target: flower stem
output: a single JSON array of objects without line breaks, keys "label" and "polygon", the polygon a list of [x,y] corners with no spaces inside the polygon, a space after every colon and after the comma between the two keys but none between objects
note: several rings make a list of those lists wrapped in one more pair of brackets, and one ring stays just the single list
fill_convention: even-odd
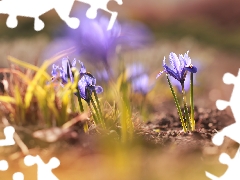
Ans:
[{"label": "flower stem", "polygon": [[94,123],[97,125],[99,123],[98,119],[92,109],[90,102],[86,103],[88,104],[90,111],[90,112],[93,117]]},{"label": "flower stem", "polygon": [[93,107],[96,114],[97,119],[97,123],[98,122],[103,126],[101,127],[105,128],[105,125],[102,120],[100,116],[100,114],[94,101],[92,97],[91,91],[89,90],[87,90],[88,96],[90,99],[90,101]]},{"label": "flower stem", "polygon": [[191,113],[191,122],[192,130],[195,130],[195,125],[194,114],[194,110],[193,95],[193,73],[191,73],[190,80],[190,99]]},{"label": "flower stem", "polygon": [[79,89],[77,88],[78,93],[77,96],[80,109],[81,112],[84,112],[83,104],[82,103]]},{"label": "flower stem", "polygon": [[99,112],[100,117],[100,121],[104,129],[105,128],[106,128],[105,122],[104,122],[102,113],[99,101],[96,91],[97,90],[93,90],[94,96],[97,104],[97,108]]},{"label": "flower stem", "polygon": [[185,123],[183,117],[179,102],[178,101],[177,97],[175,93],[169,78],[167,73],[166,75],[168,82],[168,83],[170,87],[171,92],[174,98],[175,104],[177,108],[178,112],[182,125],[184,132],[186,132],[187,131]]},{"label": "flower stem", "polygon": [[182,93],[184,108],[184,112],[187,125],[187,129],[190,130],[191,129],[191,125],[189,116],[188,107],[187,109],[186,95],[184,87],[184,83],[182,83]]}]

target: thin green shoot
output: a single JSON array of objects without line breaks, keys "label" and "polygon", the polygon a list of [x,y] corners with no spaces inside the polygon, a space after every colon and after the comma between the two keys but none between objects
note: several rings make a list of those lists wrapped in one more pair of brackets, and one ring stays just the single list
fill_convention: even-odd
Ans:
[{"label": "thin green shoot", "polygon": [[187,104],[186,99],[186,95],[184,87],[184,82],[182,85],[182,95],[184,108],[184,112],[185,118],[187,125],[187,129],[190,130],[191,129],[191,125],[189,115]]},{"label": "thin green shoot", "polygon": [[77,90],[77,95],[79,107],[80,108],[80,112],[82,112],[83,114],[84,110],[81,97],[80,96],[80,91],[78,87]]},{"label": "thin green shoot", "polygon": [[104,129],[106,129],[106,125],[104,119],[103,121],[103,117],[100,104],[96,91],[97,90],[93,90],[93,93],[96,101],[98,112],[99,110],[100,121]]},{"label": "thin green shoot", "polygon": [[186,125],[184,121],[180,105],[175,92],[168,76],[168,74],[166,74],[167,80],[170,87],[171,92],[173,96],[175,104],[177,108],[178,113],[181,121],[184,132],[187,132]]},{"label": "thin green shoot", "polygon": [[191,73],[190,80],[190,99],[191,113],[191,119],[192,131],[195,130],[195,125],[194,114],[194,110],[193,95],[193,73]]}]

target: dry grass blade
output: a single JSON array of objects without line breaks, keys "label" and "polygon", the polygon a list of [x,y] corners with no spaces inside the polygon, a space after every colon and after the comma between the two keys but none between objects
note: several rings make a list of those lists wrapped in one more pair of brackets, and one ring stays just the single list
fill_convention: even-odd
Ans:
[{"label": "dry grass blade", "polygon": [[0,101],[8,103],[16,103],[16,101],[13,97],[7,96],[0,96]]},{"label": "dry grass blade", "polygon": [[[23,67],[27,69],[29,69],[33,70],[37,72],[39,69],[38,67],[29,63],[27,63],[23,61],[17,59],[11,56],[8,56],[8,60]],[[44,78],[50,79],[50,75],[49,77],[48,73],[44,72],[43,75],[46,77]]]}]

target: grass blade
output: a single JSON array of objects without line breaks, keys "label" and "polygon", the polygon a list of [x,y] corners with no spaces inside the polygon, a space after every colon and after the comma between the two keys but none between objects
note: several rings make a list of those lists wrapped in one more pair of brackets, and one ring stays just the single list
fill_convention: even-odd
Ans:
[{"label": "grass blade", "polygon": [[0,96],[0,101],[2,102],[11,103],[15,104],[16,102],[16,101],[13,97],[7,96]]}]

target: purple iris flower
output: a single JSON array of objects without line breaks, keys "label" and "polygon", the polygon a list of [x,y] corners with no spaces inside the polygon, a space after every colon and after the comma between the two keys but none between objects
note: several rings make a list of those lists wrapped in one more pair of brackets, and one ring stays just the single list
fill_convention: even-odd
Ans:
[{"label": "purple iris flower", "polygon": [[80,78],[80,79],[78,83],[78,87],[80,94],[81,98],[88,102],[90,101],[90,97],[93,91],[97,91],[95,92],[98,93],[98,94],[103,92],[103,88],[100,86],[96,86],[96,79],[93,75],[88,72],[86,72],[86,68],[84,66],[82,62],[81,61]]},{"label": "purple iris flower", "polygon": [[89,61],[95,64],[99,62],[103,63],[106,69],[110,70],[109,64],[111,59],[116,55],[118,49],[124,50],[142,47],[147,44],[151,42],[153,38],[149,30],[143,25],[139,23],[120,23],[116,20],[111,30],[107,30],[109,22],[109,18],[98,13],[98,16],[94,19],[88,19],[85,14],[81,14],[85,11],[78,11],[73,13],[74,17],[78,17],[81,21],[80,25],[78,29],[67,29],[64,35],[73,41],[75,46],[79,50],[79,54],[86,57]]},{"label": "purple iris flower", "polygon": [[[78,88],[80,95],[81,98],[88,102],[90,101],[90,98],[88,92],[89,90],[90,95],[95,89],[96,93],[100,93],[103,92],[103,88],[100,86],[96,86],[96,78],[88,72],[86,72],[86,69],[84,65],[81,61],[78,61],[80,65],[80,69],[79,72],[80,76],[80,80],[78,82]],[[58,77],[58,73],[59,71],[59,76],[61,79],[62,80],[61,85],[64,86],[64,84],[68,83],[69,79],[72,83],[74,80],[74,76],[71,69],[74,67],[76,67],[76,59],[74,59],[71,63],[70,60],[67,58],[63,58],[62,61],[62,65],[61,67],[57,66],[54,63],[52,66],[52,72],[51,72],[53,80]]]},{"label": "purple iris flower", "polygon": [[134,92],[138,92],[144,95],[146,95],[153,87],[154,86],[149,83],[149,77],[147,73],[145,68],[140,64],[134,64],[130,66],[129,66],[126,71],[127,75],[127,79],[130,83],[131,81],[131,85]]},{"label": "purple iris flower", "polygon": [[184,80],[185,82],[186,76],[188,71],[194,73],[198,72],[197,71],[197,68],[191,64],[191,60],[187,53],[190,51],[186,51],[188,52],[184,54],[184,57],[181,53],[179,56],[179,59],[176,54],[172,52],[170,53],[169,58],[171,64],[173,68],[173,69],[170,68],[166,65],[165,60],[165,56],[163,62],[164,71],[162,71],[158,74],[156,78],[157,78],[164,72],[165,72],[174,78],[178,81],[179,81],[182,86],[184,85]]}]

